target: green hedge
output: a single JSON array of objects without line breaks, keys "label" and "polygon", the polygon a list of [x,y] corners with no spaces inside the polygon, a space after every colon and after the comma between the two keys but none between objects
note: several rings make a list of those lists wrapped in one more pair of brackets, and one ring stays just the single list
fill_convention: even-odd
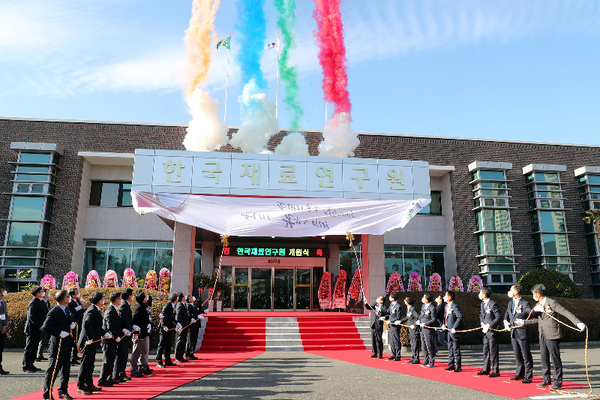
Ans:
[{"label": "green hedge", "polygon": [[548,297],[557,297],[579,299],[582,297],[579,289],[575,283],[569,278],[569,276],[559,272],[542,268],[538,268],[525,274],[519,279],[519,285],[521,285],[525,293],[529,294],[532,287],[536,284],[543,284],[546,288]]}]

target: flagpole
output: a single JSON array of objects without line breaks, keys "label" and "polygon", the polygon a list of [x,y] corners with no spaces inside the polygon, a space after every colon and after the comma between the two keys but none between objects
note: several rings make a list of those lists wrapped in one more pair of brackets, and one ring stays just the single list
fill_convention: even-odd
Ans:
[{"label": "flagpole", "polygon": [[227,58],[226,79],[226,87],[225,96],[224,115],[224,119],[225,123],[227,121],[226,117],[227,113],[227,109],[228,89],[228,83],[229,73],[228,75],[229,65],[230,52],[231,44],[231,31],[229,31],[228,42],[228,53]]},{"label": "flagpole", "polygon": [[278,86],[279,72],[278,66],[279,60],[279,35],[277,35],[277,40],[276,49],[277,53],[276,68],[276,114],[275,116],[277,120],[278,112],[278,94],[279,84]]}]

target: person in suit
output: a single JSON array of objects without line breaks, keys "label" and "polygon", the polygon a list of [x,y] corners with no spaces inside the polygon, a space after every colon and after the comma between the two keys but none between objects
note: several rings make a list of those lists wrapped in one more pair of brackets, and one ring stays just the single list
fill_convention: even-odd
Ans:
[{"label": "person in suit", "polygon": [[550,371],[550,356],[554,365],[553,376],[554,382],[550,388],[556,390],[561,389],[563,378],[563,371],[560,353],[560,340],[562,336],[561,325],[553,318],[559,313],[568,319],[582,331],[587,326],[574,315],[555,300],[546,297],[546,289],[544,285],[540,284],[536,284],[531,289],[534,299],[537,303],[529,320],[517,319],[516,322],[519,325],[525,325],[538,324],[539,336],[540,354],[543,376],[543,382],[537,386],[546,386],[551,384]]},{"label": "person in suit", "polygon": [[112,292],[109,298],[111,303],[104,312],[102,328],[105,333],[102,343],[103,355],[103,360],[99,378],[97,382],[97,387],[111,387],[115,384],[121,383],[112,379],[118,344],[121,340],[122,331],[120,318],[118,309],[121,303],[121,292]]},{"label": "person in suit", "polygon": [[391,303],[388,308],[388,312],[385,318],[389,323],[390,332],[389,330],[391,349],[392,355],[387,359],[389,360],[400,361],[401,357],[400,327],[401,313],[401,307],[398,301],[399,294],[395,292],[390,294],[389,299]]},{"label": "person in suit", "polygon": [[430,329],[426,327],[437,327],[437,317],[436,308],[432,303],[433,297],[429,292],[423,295],[422,301],[423,305],[418,322],[421,327],[421,334],[422,350],[424,357],[423,363],[419,364],[422,366],[431,368],[435,367],[435,349],[434,345],[436,334],[434,329]]},{"label": "person in suit", "polygon": [[419,318],[419,314],[417,310],[414,306],[414,300],[408,296],[404,300],[407,310],[406,316],[399,322],[409,325],[409,333],[411,349],[412,355],[409,363],[414,364],[420,364],[420,350],[421,346],[420,341],[420,325],[416,325]]},{"label": "person in suit", "polygon": [[59,377],[60,385],[58,389],[58,398],[70,400],[74,398],[69,395],[67,390],[70,376],[70,356],[73,343],[73,339],[70,333],[76,326],[68,307],[70,299],[66,290],[60,290],[54,295],[57,303],[48,313],[41,329],[48,332],[51,337],[50,341],[48,370],[46,370],[43,388],[43,399],[49,399],[51,394],[50,392],[56,378]]},{"label": "person in suit", "polygon": [[194,355],[196,348],[196,346],[198,339],[200,320],[199,310],[196,308],[195,303],[196,299],[192,295],[188,295],[187,298],[188,315],[192,324],[188,330],[187,344],[186,351],[186,359],[191,360],[195,360],[198,358]]},{"label": "person in suit", "polygon": [[119,381],[124,382],[131,379],[131,378],[127,376],[125,371],[126,369],[129,352],[129,346],[131,343],[131,339],[132,331],[141,331],[138,326],[133,327],[132,314],[130,303],[133,291],[131,288],[126,288],[121,295],[122,300],[118,308],[121,321],[121,329],[124,335],[118,344],[117,349],[117,354],[113,370],[113,381]]},{"label": "person in suit", "polygon": [[3,369],[2,365],[3,357],[3,353],[8,323],[8,317],[6,301],[3,299],[7,295],[7,291],[0,284],[0,375],[7,375],[10,373]]},{"label": "person in suit", "polygon": [[533,374],[533,361],[530,346],[530,331],[528,327],[523,326],[517,327],[516,319],[527,319],[531,311],[531,306],[529,302],[521,297],[522,289],[521,285],[512,285],[507,295],[511,299],[508,304],[504,317],[504,322],[505,330],[510,332],[511,342],[515,356],[516,368],[515,376],[511,377],[510,380],[522,380],[522,383],[527,384],[532,382]]},{"label": "person in suit", "polygon": [[[73,317],[75,321],[78,326],[79,331],[81,331],[81,326],[86,309],[89,305],[89,301],[84,305],[81,300],[81,296],[77,288],[74,287],[69,289],[70,302],[69,302],[68,306]],[[78,355],[78,351],[77,346],[73,346],[71,358],[71,365],[78,365],[80,360]]]},{"label": "person in suit", "polygon": [[460,335],[459,331],[463,329],[463,315],[458,305],[454,301],[456,293],[453,291],[446,291],[444,295],[444,300],[446,304],[442,312],[442,328],[448,331],[448,366],[445,370],[457,372],[462,372],[462,358],[460,346]]},{"label": "person in suit", "polygon": [[147,327],[148,329],[148,336],[144,343],[145,348],[142,352],[140,361],[141,365],[140,371],[143,374],[148,375],[152,374],[153,370],[149,366],[150,342],[151,332],[151,323],[153,319],[152,312],[152,295],[147,295],[147,300],[145,304],[146,305],[146,309],[150,323]]},{"label": "person in suit", "polygon": [[81,327],[81,331],[79,335],[79,348],[83,350],[78,376],[77,385],[78,389],[76,394],[83,395],[89,395],[94,392],[101,391],[101,388],[96,387],[93,383],[92,375],[94,370],[94,363],[97,350],[100,346],[99,341],[105,333],[102,328],[103,318],[100,307],[104,305],[103,293],[99,292],[94,292],[90,297],[91,304],[84,314]]},{"label": "person in suit", "polygon": [[130,377],[143,377],[142,369],[145,369],[142,362],[144,355],[148,348],[145,342],[149,340],[149,333],[151,329],[150,318],[147,309],[147,304],[148,298],[143,290],[139,290],[136,295],[137,304],[133,314],[133,326],[138,327],[139,328],[139,332],[133,336],[133,350],[131,358],[131,366]]},{"label": "person in suit", "polygon": [[372,353],[371,358],[377,358],[383,359],[383,341],[382,337],[383,331],[383,322],[387,314],[387,310],[383,304],[385,298],[381,296],[377,298],[375,307],[368,303],[366,303],[366,307],[371,310],[371,319],[370,323],[372,342]]},{"label": "person in suit", "polygon": [[[442,295],[438,295],[435,299],[436,312],[438,323],[437,321],[437,326],[441,327],[443,324],[444,312],[446,305]],[[435,334],[437,340],[434,340],[435,346],[435,353],[437,356],[438,348],[438,342],[447,349],[448,348],[448,344],[445,337],[445,330],[439,329],[441,330],[436,330],[436,336]]]},{"label": "person in suit", "polygon": [[[44,356],[44,349],[48,348],[49,340],[49,336],[47,332],[41,331],[41,335],[40,340],[37,351],[36,361],[40,362],[49,360]],[[42,295],[42,304],[44,307],[45,314],[44,317],[44,321],[47,314],[51,310],[50,304],[48,299],[50,295],[49,291],[44,289]]]},{"label": "person in suit", "polygon": [[175,350],[175,362],[182,363],[188,362],[184,357],[187,341],[187,337],[188,329],[190,329],[186,326],[190,323],[190,319],[188,313],[187,303],[184,295],[181,291],[178,294],[178,302],[176,308],[176,324],[177,338]]},{"label": "person in suit", "polygon": [[161,327],[159,341],[157,351],[157,368],[163,368],[176,365],[172,362],[171,355],[171,349],[173,337],[173,331],[171,330],[174,326],[175,304],[177,303],[178,295],[174,293],[169,297],[169,302],[165,304],[159,316],[161,320]]},{"label": "person in suit", "polygon": [[32,373],[42,370],[34,366],[37,351],[41,337],[42,327],[45,320],[46,314],[41,300],[43,291],[42,286],[35,286],[31,291],[33,298],[28,305],[27,318],[25,326],[26,342],[22,364],[23,372]]},{"label": "person in suit", "polygon": [[479,293],[479,299],[481,300],[480,313],[479,315],[483,333],[483,351],[484,359],[483,364],[483,369],[476,373],[479,375],[487,375],[490,377],[499,377],[499,349],[498,332],[491,329],[499,329],[502,319],[502,315],[500,307],[495,301],[491,299],[491,289],[488,287],[483,287]]}]

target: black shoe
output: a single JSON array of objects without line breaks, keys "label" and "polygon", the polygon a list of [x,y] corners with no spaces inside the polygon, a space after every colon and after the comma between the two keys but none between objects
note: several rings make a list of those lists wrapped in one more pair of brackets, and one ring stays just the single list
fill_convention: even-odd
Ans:
[{"label": "black shoe", "polygon": [[401,361],[401,359],[402,358],[398,357],[393,360],[395,361]]},{"label": "black shoe", "polygon": [[123,374],[119,374],[121,375],[119,376],[121,380],[128,381],[132,379],[129,377],[124,373],[121,373]]},{"label": "black shoe", "polygon": [[390,357],[386,358],[389,360],[394,360],[394,357],[392,356]]},{"label": "black shoe", "polygon": [[111,378],[107,380],[107,382],[113,384],[111,385],[116,385],[120,383],[120,381],[118,380],[114,380]]},{"label": "black shoe", "polygon": [[43,356],[39,356],[41,357],[37,357],[36,360],[36,361],[40,362],[43,361],[47,361],[48,359]]},{"label": "black shoe", "polygon": [[447,371],[454,371],[455,369],[455,367],[454,366],[450,366],[444,369]]},{"label": "black shoe", "polygon": [[462,368],[458,367],[460,368],[456,368],[455,367],[454,372],[462,372]]},{"label": "black shoe", "polygon": [[536,385],[539,387],[549,386],[550,384],[550,382],[543,382]]},{"label": "black shoe", "polygon": [[98,387],[91,385],[93,386],[89,386],[85,389],[92,392],[97,392],[102,391],[102,389]]},{"label": "black shoe", "polygon": [[187,360],[183,359],[175,359],[175,362],[178,363],[184,363],[188,362]]},{"label": "black shoe", "polygon": [[30,367],[26,367],[28,368],[23,368],[23,372],[29,373],[33,373],[37,372],[37,369]]},{"label": "black shoe", "polygon": [[382,356],[378,356],[378,359],[382,359],[385,357]]},{"label": "black shoe", "polygon": [[80,364],[77,360],[73,360],[72,362],[71,360],[71,365],[73,366],[80,365]]},{"label": "black shoe", "polygon": [[0,367],[0,375],[6,375],[10,374],[10,372],[2,369]]},{"label": "black shoe", "polygon": [[480,370],[480,371],[475,374],[482,376],[480,375],[489,375],[489,371]]},{"label": "black shoe", "polygon": [[195,360],[199,359],[194,355],[192,354],[188,356],[185,357],[189,360]]},{"label": "black shoe", "polygon": [[532,383],[532,379],[530,378],[524,378],[522,381],[523,384],[527,384]]},{"label": "black shoe", "polygon": [[490,379],[491,378],[495,377],[499,377],[500,375],[499,373],[495,373],[493,372],[489,374]]},{"label": "black shoe", "polygon": [[514,377],[510,377],[509,380],[513,380],[518,381],[523,379],[523,377],[521,376],[512,376]]},{"label": "black shoe", "polygon": [[69,394],[65,392],[65,393],[58,392],[58,398],[60,399],[73,400],[73,397],[69,395]]},{"label": "black shoe", "polygon": [[163,365],[168,366],[175,366],[178,365],[172,362],[168,362]]},{"label": "black shoe", "polygon": [[370,358],[374,358],[378,357],[374,354],[370,356]]},{"label": "black shoe", "polygon": [[550,390],[561,390],[562,385],[560,384],[558,384],[554,383],[550,388]]},{"label": "black shoe", "polygon": [[98,387],[112,387],[113,385],[113,383],[109,381],[98,381],[97,384]]},{"label": "black shoe", "polygon": [[420,364],[420,360],[413,360],[408,363],[415,364]]}]

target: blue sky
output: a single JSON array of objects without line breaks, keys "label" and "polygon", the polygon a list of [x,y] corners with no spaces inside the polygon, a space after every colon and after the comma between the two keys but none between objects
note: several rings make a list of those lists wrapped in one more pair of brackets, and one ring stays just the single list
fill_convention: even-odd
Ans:
[{"label": "blue sky", "polygon": [[[600,1],[510,0],[342,0],[348,61],[349,89],[352,102],[353,130],[372,132],[592,144],[600,146]],[[191,118],[183,99],[184,35],[191,16],[191,0],[99,0],[94,2],[65,0],[0,0],[0,116],[10,117],[121,121],[187,124]],[[313,1],[297,0],[296,47],[292,60],[298,67],[304,117],[300,125],[303,129],[324,129],[325,113],[314,35]],[[236,63],[235,30],[235,1],[222,0],[216,22],[217,36],[222,39],[233,29],[227,124],[239,126],[237,98],[243,87]],[[216,52],[209,82],[205,87],[212,97],[224,102],[226,51]],[[275,101],[275,60],[273,51],[264,51],[263,69],[269,81],[269,97]],[[276,14],[272,1],[267,1],[268,37],[276,38]],[[281,100],[279,104],[279,127],[286,128],[290,120]]]}]

